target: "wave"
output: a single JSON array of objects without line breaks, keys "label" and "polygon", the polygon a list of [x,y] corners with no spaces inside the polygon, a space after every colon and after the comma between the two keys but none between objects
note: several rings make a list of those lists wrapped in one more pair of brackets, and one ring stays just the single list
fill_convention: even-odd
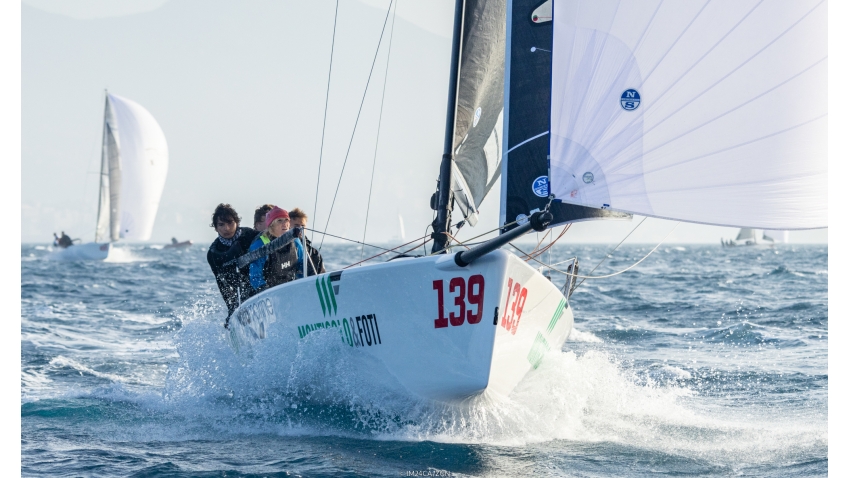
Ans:
[{"label": "wave", "polygon": [[[762,416],[750,410],[737,416],[725,406],[707,404],[686,384],[692,380],[690,371],[662,364],[643,371],[631,370],[609,353],[593,350],[584,353],[554,352],[507,397],[486,394],[457,404],[443,404],[413,398],[371,357],[343,345],[332,331],[318,331],[301,340],[270,334],[263,344],[246,354],[235,354],[218,320],[190,320],[177,335],[178,360],[169,367],[161,396],[146,394],[137,398],[142,406],[164,412],[178,422],[183,434],[209,437],[210,428],[223,435],[253,435],[336,436],[385,441],[432,441],[441,443],[516,446],[562,440],[583,443],[610,443],[719,462],[767,463],[794,450],[826,447],[827,435],[826,419],[799,416],[779,422],[765,409]],[[599,340],[590,333],[577,333],[591,343]],[[98,391],[114,399],[117,390]]]}]

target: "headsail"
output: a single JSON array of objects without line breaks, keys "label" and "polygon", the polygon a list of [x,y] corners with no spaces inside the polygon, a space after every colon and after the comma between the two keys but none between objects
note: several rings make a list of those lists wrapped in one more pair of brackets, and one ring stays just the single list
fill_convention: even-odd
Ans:
[{"label": "headsail", "polygon": [[[502,182],[500,224],[510,223],[534,209],[543,209],[549,202],[549,174],[548,165],[550,118],[548,106],[551,98],[553,24],[551,20],[552,0],[511,0],[507,15],[507,47],[509,54],[506,65],[505,106],[504,118],[505,122],[503,142]],[[554,217],[552,225],[581,220],[599,218],[629,218],[628,214],[564,203],[555,202],[550,206]]]},{"label": "headsail", "polygon": [[156,214],[164,186],[168,164],[168,148],[163,132],[151,114],[136,102],[113,94],[107,94],[104,121],[100,197],[95,242],[106,240],[115,241],[120,238],[134,240],[146,240],[150,238]]},{"label": "headsail", "polygon": [[699,223],[778,229],[827,227],[827,164],[826,141],[827,113],[827,2],[820,0],[769,2],[742,0],[714,2],[624,2],[617,0],[560,0],[554,4],[551,161],[552,192],[563,202]]},{"label": "headsail", "polygon": [[505,53],[505,22],[506,0],[465,0],[463,26],[453,146],[454,170],[452,187],[456,204],[473,227],[477,221],[477,209],[499,175],[500,169]]}]

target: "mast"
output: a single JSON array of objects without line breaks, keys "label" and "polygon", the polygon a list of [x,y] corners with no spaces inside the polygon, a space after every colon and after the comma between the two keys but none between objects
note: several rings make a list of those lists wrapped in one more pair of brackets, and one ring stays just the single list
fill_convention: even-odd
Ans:
[{"label": "mast", "polygon": [[444,147],[440,168],[436,201],[432,206],[436,206],[437,216],[432,226],[434,231],[432,235],[434,242],[432,249],[432,253],[444,250],[449,239],[445,233],[449,231],[451,219],[452,199],[451,195],[452,173],[452,159],[458,86],[465,0],[456,0],[454,19],[450,74]]}]

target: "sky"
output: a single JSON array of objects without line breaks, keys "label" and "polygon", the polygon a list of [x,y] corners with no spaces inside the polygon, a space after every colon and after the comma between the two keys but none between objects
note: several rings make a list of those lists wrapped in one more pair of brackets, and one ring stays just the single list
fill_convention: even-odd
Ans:
[{"label": "sky", "polygon": [[[306,2],[198,0],[24,0],[21,7],[21,242],[49,242],[59,230],[86,241],[93,240],[97,202],[104,89],[140,103],[157,119],[169,143],[169,170],[151,241],[166,242],[172,237],[204,244],[216,238],[209,217],[218,202],[232,203],[249,226],[254,207],[267,203],[307,210],[313,227],[324,228],[333,204],[327,231],[336,235],[376,243],[390,243],[422,236],[433,215],[427,203],[435,187],[443,141],[453,0],[401,1],[387,24],[384,40],[375,55],[388,4],[387,0],[341,0],[329,91],[328,78],[335,2],[328,0]],[[736,236],[738,229],[671,222],[650,217],[628,240],[638,243],[713,243]],[[631,221],[597,221],[575,224],[564,238],[571,243],[617,243],[644,218],[636,217]],[[480,225],[461,231],[462,240],[498,226],[498,184],[482,205]],[[827,243],[827,230],[791,231],[791,243]],[[377,58],[356,129],[352,134],[373,59]],[[323,130],[323,116],[327,91],[327,122]]]}]

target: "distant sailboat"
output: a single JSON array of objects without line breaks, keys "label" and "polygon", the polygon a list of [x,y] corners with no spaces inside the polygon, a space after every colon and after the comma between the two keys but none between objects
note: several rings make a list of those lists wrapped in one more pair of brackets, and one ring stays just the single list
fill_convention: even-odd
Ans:
[{"label": "distant sailboat", "polygon": [[741,228],[735,239],[726,241],[721,240],[723,247],[749,246],[765,246],[772,247],[776,241],[765,233],[762,229],[746,228]]},{"label": "distant sailboat", "polygon": [[94,242],[66,248],[54,253],[55,258],[74,260],[103,260],[107,258],[114,242],[120,240],[149,240],[166,178],[169,160],[167,143],[161,128],[152,115],[138,103],[123,97],[107,93],[105,102],[100,179],[99,202]]}]

